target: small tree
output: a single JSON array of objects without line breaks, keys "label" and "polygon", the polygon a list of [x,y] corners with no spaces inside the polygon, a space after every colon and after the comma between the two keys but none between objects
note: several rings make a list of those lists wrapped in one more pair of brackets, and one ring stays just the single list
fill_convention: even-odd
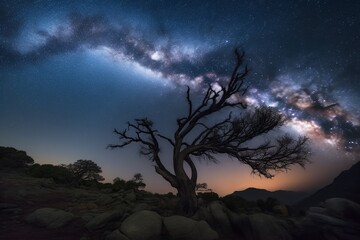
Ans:
[{"label": "small tree", "polygon": [[138,189],[142,189],[146,187],[146,185],[143,181],[143,178],[141,174],[140,173],[136,173],[131,180],[127,181],[124,180],[118,177],[117,176],[114,180],[113,178],[113,190],[116,191],[123,190]]},{"label": "small tree", "polygon": [[105,179],[99,174],[102,172],[101,167],[99,167],[96,163],[91,160],[78,160],[73,164],[68,165],[69,170],[70,169],[74,176],[77,181],[94,181],[99,182],[97,181],[102,181]]},{"label": "small tree", "polygon": [[136,173],[135,175],[134,173],[133,179],[129,181],[134,181],[135,183],[136,190],[137,189],[143,189],[147,186],[146,185],[143,181],[144,181],[143,177],[141,173]]},{"label": "small tree", "polygon": [[137,182],[142,182],[143,180],[142,174],[140,173],[136,173],[135,175],[134,173],[133,180]]},{"label": "small tree", "polygon": [[195,190],[199,192],[212,192],[212,189],[209,189],[207,183],[200,183],[196,184]]},{"label": "small tree", "polygon": [[[187,114],[177,119],[177,128],[171,138],[160,133],[155,129],[152,121],[146,118],[137,119],[133,122],[128,122],[124,131],[113,130],[120,140],[120,144],[109,145],[110,148],[122,148],[130,144],[135,143],[141,145],[141,153],[149,158],[155,165],[155,171],[168,181],[172,187],[176,188],[180,197],[180,212],[185,215],[192,215],[197,209],[196,185],[197,181],[197,170],[193,159],[201,157],[215,162],[217,154],[224,154],[241,162],[251,167],[253,173],[270,178],[274,176],[274,172],[288,169],[292,165],[297,164],[304,167],[308,160],[307,137],[301,137],[295,139],[287,135],[281,136],[272,141],[265,138],[257,139],[261,142],[256,144],[250,142],[257,137],[262,136],[272,130],[276,129],[284,123],[284,119],[279,112],[272,108],[263,106],[243,112],[247,107],[244,97],[247,89],[244,85],[244,81],[249,72],[247,66],[243,67],[244,52],[235,50],[236,64],[228,82],[218,88],[209,85],[202,98],[198,104],[194,104],[190,92],[190,87],[187,88],[186,97],[188,108]],[[159,138],[167,141],[173,149],[172,160],[173,171],[169,171],[163,164],[159,154],[160,150]],[[226,111],[227,117],[214,123],[209,123],[208,119],[222,111]],[[230,109],[235,109],[241,113],[234,117],[232,112],[228,113]],[[186,163],[190,168],[190,176],[186,172],[184,166]]]}]

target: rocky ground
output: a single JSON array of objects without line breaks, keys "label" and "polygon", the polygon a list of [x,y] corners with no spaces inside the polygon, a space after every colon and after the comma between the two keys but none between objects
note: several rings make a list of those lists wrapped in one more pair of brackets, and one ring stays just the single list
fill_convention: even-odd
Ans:
[{"label": "rocky ground", "polygon": [[268,239],[359,239],[360,233],[360,205],[348,200],[339,198],[329,199],[320,206],[310,208],[305,216],[299,217],[290,217],[280,208],[278,212],[283,214],[272,215],[260,212],[249,214],[231,211],[220,201],[202,205],[198,212],[191,218],[174,215],[175,208],[178,200],[174,198],[152,194],[145,191],[122,191],[114,193],[106,190],[102,191],[91,189],[68,187],[54,183],[51,179],[44,179],[34,178],[18,171],[0,171],[0,239],[8,240],[17,239],[35,240],[42,239],[96,240],[101,239],[111,240],[174,239],[192,239],[196,240],[229,239],[263,240]]}]

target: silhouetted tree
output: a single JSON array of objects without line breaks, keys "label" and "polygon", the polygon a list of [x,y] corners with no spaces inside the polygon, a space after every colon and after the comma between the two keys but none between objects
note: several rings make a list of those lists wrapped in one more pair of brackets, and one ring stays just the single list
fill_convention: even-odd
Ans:
[{"label": "silhouetted tree", "polygon": [[[304,167],[308,160],[307,137],[301,137],[295,139],[287,135],[281,136],[271,141],[263,137],[257,138],[256,145],[252,140],[284,124],[284,118],[273,108],[262,106],[246,111],[247,107],[244,97],[247,88],[243,86],[245,78],[249,72],[247,66],[243,67],[244,52],[236,51],[236,65],[228,82],[218,88],[209,85],[198,105],[193,103],[189,86],[186,93],[186,99],[188,106],[188,111],[186,115],[177,119],[177,128],[171,138],[160,133],[155,129],[152,121],[146,118],[136,119],[132,122],[127,123],[127,128],[122,131],[114,130],[115,134],[119,136],[120,144],[109,145],[110,149],[121,148],[133,143],[141,145],[141,153],[149,158],[155,165],[155,171],[176,188],[180,197],[180,212],[185,215],[192,215],[197,209],[196,185],[197,181],[197,171],[193,159],[201,157],[216,162],[216,155],[224,154],[241,162],[248,165],[252,168],[252,172],[269,178],[273,177],[275,171],[288,170],[291,165],[297,164]],[[173,172],[168,170],[163,164],[159,154],[160,150],[159,139],[167,141],[173,149],[172,162]],[[235,117],[231,112],[223,119],[211,124],[207,120],[223,110],[225,111],[230,109],[235,109],[242,113]],[[190,167],[191,175],[187,174],[184,168],[185,163]]]},{"label": "silhouetted tree", "polygon": [[207,183],[199,183],[197,184],[196,185],[195,190],[201,192],[212,192],[212,189],[208,188],[208,187]]},{"label": "silhouetted tree", "polygon": [[135,173],[133,177],[134,181],[141,182],[143,181],[143,178],[141,173],[136,173],[136,175]]},{"label": "silhouetted tree", "polygon": [[147,186],[146,185],[143,181],[144,180],[141,173],[136,173],[135,175],[134,173],[133,179],[130,181],[133,181],[135,184],[135,188],[138,189],[143,189]]},{"label": "silhouetted tree", "polygon": [[105,179],[99,174],[102,172],[101,167],[99,167],[96,163],[91,160],[78,160],[73,164],[69,164],[68,167],[70,169],[77,181],[102,181]]},{"label": "silhouetted tree", "polygon": [[118,177],[117,176],[114,180],[113,178],[113,190],[116,191],[123,190],[138,189],[142,189],[146,187],[146,184],[143,182],[143,178],[141,174],[139,173],[135,173],[132,180],[126,181]]}]

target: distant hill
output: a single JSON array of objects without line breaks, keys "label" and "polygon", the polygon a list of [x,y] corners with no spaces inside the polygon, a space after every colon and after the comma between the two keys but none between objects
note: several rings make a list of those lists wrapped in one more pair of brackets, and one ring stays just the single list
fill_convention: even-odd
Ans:
[{"label": "distant hill", "polygon": [[30,156],[29,157],[25,151],[21,151],[11,147],[4,147],[0,146],[0,169],[10,169],[21,168],[25,167],[34,163],[34,161]]},{"label": "distant hill", "polygon": [[335,197],[339,197],[348,199],[360,204],[360,162],[355,163],[350,169],[343,171],[340,175],[336,177],[332,183],[319,190],[312,195],[302,200],[302,201],[295,205],[296,208],[301,209],[306,209],[311,206],[315,206],[319,203],[327,199]]},{"label": "distant hill", "polygon": [[298,202],[309,195],[309,193],[303,192],[298,192],[281,190],[275,191],[272,192],[264,189],[250,188],[249,188],[242,191],[236,191],[230,195],[235,195],[249,201],[255,201],[259,199],[265,200],[268,198],[274,198],[280,201],[285,204],[292,205]]}]

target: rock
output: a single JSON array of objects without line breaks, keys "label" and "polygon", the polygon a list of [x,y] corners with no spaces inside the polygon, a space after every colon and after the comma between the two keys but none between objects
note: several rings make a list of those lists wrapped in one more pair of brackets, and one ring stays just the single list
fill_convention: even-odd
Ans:
[{"label": "rock", "polygon": [[0,210],[3,209],[17,208],[17,205],[12,203],[0,203]]},{"label": "rock", "polygon": [[53,179],[51,178],[42,178],[44,179],[40,179],[40,186],[46,188],[51,189],[55,189],[55,183]]},{"label": "rock", "polygon": [[324,214],[328,214],[328,212],[325,208],[319,207],[310,207],[307,212],[307,214],[312,213]]},{"label": "rock", "polygon": [[164,217],[164,225],[171,239],[175,240],[179,239],[194,240],[208,240],[217,239],[218,235],[215,231],[211,229],[207,222],[203,221],[198,222],[192,219],[181,216],[173,216],[169,217]]},{"label": "rock", "polygon": [[250,222],[248,216],[249,215],[235,213],[227,209],[226,214],[227,212],[228,217],[233,228],[234,229],[238,232],[242,233],[242,234],[245,238],[246,239],[252,239],[252,234]]},{"label": "rock", "polygon": [[225,207],[218,201],[213,201],[209,206],[211,213],[215,222],[216,226],[219,226],[222,232],[227,233],[233,232],[232,231],[231,224],[226,213],[225,212]]},{"label": "rock", "polygon": [[150,207],[148,204],[144,203],[138,203],[140,204],[136,204],[135,208],[131,211],[134,212],[136,212],[144,210],[148,210]]},{"label": "rock", "polygon": [[87,228],[92,229],[98,229],[102,227],[103,227],[110,222],[118,220],[122,220],[121,219],[125,211],[122,209],[117,209],[109,211],[108,211],[96,216],[89,221],[86,225]]},{"label": "rock", "polygon": [[316,207],[310,207],[307,212],[306,217],[301,220],[298,224],[300,238],[313,239],[324,239],[329,240],[336,239],[345,239],[349,240],[354,239],[358,239],[360,235],[360,225],[359,221],[360,217],[360,207],[358,204],[346,199],[340,198],[330,198],[320,205]]},{"label": "rock", "polygon": [[23,212],[21,208],[9,208],[5,209],[1,209],[0,212],[1,213],[9,214],[14,215],[18,215],[22,213]]},{"label": "rock", "polygon": [[155,239],[159,239],[160,237],[162,225],[162,219],[160,215],[155,212],[146,210],[142,210],[135,213],[131,215],[127,218],[124,221],[121,225],[120,229],[126,236],[132,240],[140,240]]},{"label": "rock", "polygon": [[169,198],[171,199],[167,199],[165,205],[166,203],[166,208],[173,210],[177,209],[177,207],[179,203],[180,199],[178,198]]},{"label": "rock", "polygon": [[22,213],[22,209],[17,207],[17,205],[16,204],[8,203],[0,203],[0,213],[16,215],[18,215]]},{"label": "rock", "polygon": [[114,202],[116,200],[114,199],[110,196],[102,194],[102,195],[97,196],[96,199],[97,199],[96,204],[101,206],[105,206],[110,204]]},{"label": "rock", "polygon": [[199,221],[197,225],[198,231],[202,234],[201,238],[197,238],[199,239],[204,240],[209,240],[218,239],[219,237],[218,233],[212,229],[211,228],[207,222],[202,220],[203,221]]},{"label": "rock", "polygon": [[105,193],[112,193],[112,189],[110,188],[105,188],[100,190],[102,191],[100,192]]},{"label": "rock", "polygon": [[289,214],[288,210],[286,206],[282,204],[278,204],[280,205],[275,205],[272,210],[273,210],[273,211],[276,215],[285,217],[289,216]]},{"label": "rock", "polygon": [[215,225],[215,223],[212,215],[209,208],[207,207],[200,207],[192,218],[192,219],[197,220],[203,220],[207,221],[210,225]]},{"label": "rock", "polygon": [[314,222],[319,224],[323,224],[328,225],[340,227],[345,227],[349,224],[347,222],[341,219],[334,217],[322,214],[316,213],[308,213],[307,217],[308,217]]},{"label": "rock", "polygon": [[118,230],[116,230],[112,232],[106,236],[105,240],[129,240],[129,238],[128,238]]},{"label": "rock", "polygon": [[90,222],[95,216],[97,214],[91,213],[86,213],[82,215],[81,218],[82,220],[86,222]]},{"label": "rock", "polygon": [[44,227],[51,229],[55,229],[63,227],[65,225],[72,220],[73,220],[74,216],[74,215],[68,212],[59,209],[51,208],[41,208],[36,210],[32,213],[26,217],[26,221],[29,223]]},{"label": "rock", "polygon": [[360,219],[360,205],[347,199],[341,198],[332,198],[325,201],[323,206],[328,210],[329,214],[339,218],[347,219],[358,220]]},{"label": "rock", "polygon": [[253,239],[262,240],[271,240],[276,239],[289,240],[293,239],[282,222],[273,216],[261,213],[256,213],[258,214],[249,215],[249,219],[253,237]]}]

